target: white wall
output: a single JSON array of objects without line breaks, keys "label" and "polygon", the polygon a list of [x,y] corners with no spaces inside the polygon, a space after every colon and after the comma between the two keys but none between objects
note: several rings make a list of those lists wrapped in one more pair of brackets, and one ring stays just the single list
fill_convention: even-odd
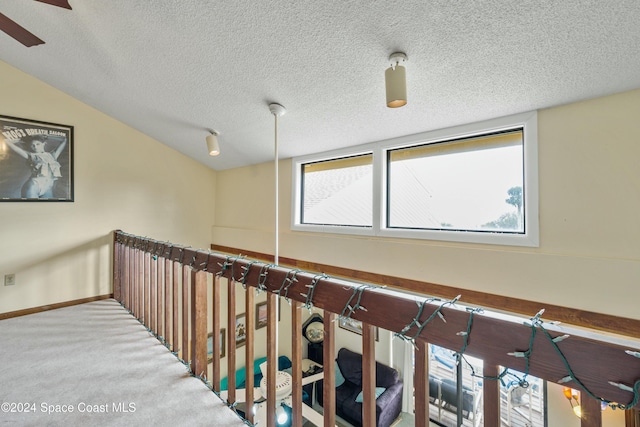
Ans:
[{"label": "white wall", "polygon": [[[16,285],[11,287],[0,286],[0,313],[111,293],[111,231],[115,229],[202,248],[209,247],[210,229],[214,221],[215,172],[83,103],[0,61],[0,114],[10,116],[74,126],[75,203],[0,202],[0,280],[8,273],[16,273]],[[0,150],[8,150],[0,140]]]}]

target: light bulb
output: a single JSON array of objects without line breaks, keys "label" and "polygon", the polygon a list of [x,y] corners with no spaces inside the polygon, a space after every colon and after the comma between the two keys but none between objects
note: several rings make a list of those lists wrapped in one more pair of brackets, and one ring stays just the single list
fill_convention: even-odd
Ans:
[{"label": "light bulb", "polygon": [[281,405],[280,404],[276,410],[276,420],[279,425],[284,425],[288,420],[288,416],[283,406]]},{"label": "light bulb", "polygon": [[575,414],[578,418],[581,418],[581,406],[579,405],[577,405],[573,407],[573,410]]}]

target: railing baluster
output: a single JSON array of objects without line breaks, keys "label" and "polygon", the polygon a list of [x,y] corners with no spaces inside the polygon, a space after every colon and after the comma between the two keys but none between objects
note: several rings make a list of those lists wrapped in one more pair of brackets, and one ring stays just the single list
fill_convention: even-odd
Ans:
[{"label": "railing baluster", "polygon": [[212,318],[213,346],[212,382],[213,389],[220,392],[220,364],[221,344],[220,340],[221,326],[220,311],[221,313],[221,298],[220,277],[214,274],[212,298],[213,299]]},{"label": "railing baluster", "polygon": [[165,264],[164,271],[164,286],[165,290],[164,292],[165,296],[164,301],[165,305],[164,310],[164,323],[165,327],[164,334],[165,339],[168,343],[172,341],[171,334],[171,315],[172,311],[171,302],[172,298],[171,291],[171,262],[170,258],[166,258],[164,264]]},{"label": "railing baluster", "polygon": [[190,360],[189,349],[189,272],[190,268],[186,265],[182,264],[181,271],[182,269],[182,341],[181,349],[182,359],[187,362]]},{"label": "railing baluster", "polygon": [[122,284],[122,263],[123,245],[117,241],[117,233],[114,233],[113,248],[114,269],[113,280],[113,289],[114,299],[117,301],[122,302],[121,298]]},{"label": "railing baluster", "polygon": [[[302,382],[302,354],[303,338],[301,333],[302,329],[302,304],[296,301],[292,301],[291,306],[291,320],[292,352],[292,381],[294,385],[303,383]],[[292,425],[297,426],[302,425],[302,387],[296,387],[294,386],[292,392]]]},{"label": "railing baluster", "polygon": [[336,314],[324,311],[324,330],[323,353],[324,368],[323,385],[324,427],[335,427],[336,402],[335,401],[335,339],[333,331]]},{"label": "railing baluster", "polygon": [[136,316],[139,320],[143,318],[144,314],[143,312],[144,292],[144,252],[139,248],[137,255],[136,261],[137,277],[137,305],[136,303],[137,316]]},{"label": "railing baluster", "polygon": [[376,383],[375,338],[375,326],[364,323],[362,326],[363,330],[362,339],[362,345],[363,349],[362,354],[362,382],[363,398],[362,415],[363,425],[370,426],[376,425],[376,408],[375,389]]},{"label": "railing baluster", "polygon": [[236,402],[236,378],[235,374],[236,370],[236,353],[235,330],[236,319],[235,318],[236,309],[235,280],[227,279],[228,296],[227,303],[227,330],[228,354],[227,359],[228,377],[228,403],[232,404]]},{"label": "railing baluster", "polygon": [[191,337],[192,347],[191,351],[192,361],[192,372],[197,376],[206,375],[207,371],[207,280],[205,272],[192,270],[191,275]]},{"label": "railing baluster", "polygon": [[131,281],[131,285],[130,294],[131,292],[130,301],[130,305],[129,309],[132,313],[135,318],[137,318],[137,308],[136,304],[137,300],[136,296],[137,294],[137,267],[136,269],[137,261],[137,256],[138,250],[134,247],[131,253],[131,273],[130,277]]},{"label": "railing baluster", "polygon": [[278,346],[277,313],[278,295],[269,292],[267,295],[267,403],[267,419],[266,421],[267,427],[275,427],[276,409],[276,374],[278,366]]},{"label": "railing baluster", "polygon": [[157,304],[157,287],[156,283],[157,273],[156,274],[157,266],[157,259],[155,256],[151,258],[150,271],[150,299],[149,303],[150,309],[150,328],[157,333],[157,318],[156,314]]},{"label": "railing baluster", "polygon": [[150,303],[150,279],[151,261],[151,257],[148,252],[144,254],[144,324],[149,328],[153,327],[152,326],[150,319],[149,307]]},{"label": "railing baluster", "polygon": [[179,307],[178,303],[180,272],[180,265],[176,262],[172,262],[172,288],[171,292],[172,310],[171,322],[172,328],[171,338],[170,342],[172,351],[175,352],[179,345]]},{"label": "railing baluster", "polygon": [[594,399],[587,395],[587,393],[580,393],[581,421],[581,427],[602,427],[602,415],[601,404],[598,400]]},{"label": "railing baluster", "polygon": [[[484,380],[482,389],[483,397],[483,408],[484,427],[500,427],[501,423],[501,419],[500,408],[501,404],[500,397],[500,381],[488,381]],[[483,376],[497,378],[499,374],[499,366],[485,361],[483,365]]]},{"label": "railing baluster", "polygon": [[157,326],[156,333],[160,336],[164,336],[164,327],[163,304],[164,298],[163,285],[162,278],[164,277],[163,272],[163,268],[165,264],[164,260],[165,260],[164,256],[159,258],[158,259],[156,273],[156,295],[157,300],[156,317]]},{"label": "railing baluster", "polygon": [[130,270],[129,265],[130,267],[129,260],[129,247],[124,245],[123,268],[123,279],[122,286],[123,284],[122,295],[122,301],[125,307],[129,309],[129,290],[130,286],[129,281]]},{"label": "railing baluster", "polygon": [[245,363],[245,405],[246,409],[245,414],[246,419],[253,423],[254,419],[252,407],[254,400],[254,374],[253,367],[255,351],[254,345],[255,325],[255,306],[254,302],[255,298],[254,291],[251,287],[247,287],[244,292],[245,294],[246,332]]},{"label": "railing baluster", "polygon": [[427,342],[421,339],[415,341],[416,347],[414,351],[415,368],[414,372],[415,414],[415,427],[427,427],[429,424],[429,374],[428,364],[429,358],[429,347]]}]

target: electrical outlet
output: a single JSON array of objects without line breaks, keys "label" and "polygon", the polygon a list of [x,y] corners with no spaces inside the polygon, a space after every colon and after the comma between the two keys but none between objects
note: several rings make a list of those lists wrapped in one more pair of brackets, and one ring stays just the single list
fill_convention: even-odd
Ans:
[{"label": "electrical outlet", "polygon": [[6,274],[4,277],[4,286],[12,286],[16,284],[15,274]]}]

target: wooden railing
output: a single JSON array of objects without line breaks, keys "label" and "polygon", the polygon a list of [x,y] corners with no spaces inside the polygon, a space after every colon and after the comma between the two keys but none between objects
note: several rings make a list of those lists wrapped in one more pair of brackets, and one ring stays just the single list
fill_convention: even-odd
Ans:
[{"label": "wooden railing", "polygon": [[[415,343],[415,426],[428,426],[429,391],[428,342],[484,360],[484,376],[498,375],[499,366],[512,368],[552,382],[572,376],[571,387],[580,389],[577,380],[592,394],[607,401],[626,405],[635,400],[640,386],[640,360],[632,353],[640,351],[637,341],[547,323],[535,316],[528,320],[508,315],[472,310],[457,303],[436,300],[309,272],[294,270],[249,259],[185,247],[116,231],[114,235],[114,297],[167,342],[186,361],[191,361],[191,371],[199,377],[207,372],[207,287],[212,286],[212,337],[220,336],[222,304],[226,305],[227,325],[235,325],[235,283],[245,285],[246,325],[245,366],[254,366],[254,295],[256,287],[267,292],[267,426],[274,426],[276,402],[274,379],[276,375],[277,303],[280,296],[291,300],[292,375],[294,384],[302,384],[302,316],[302,306],[324,309],[324,361],[335,359],[334,319],[338,315],[346,315],[363,323],[363,378],[363,425],[375,426],[375,326],[391,331]],[[485,380],[484,385],[484,426],[500,426],[500,401],[499,382]],[[335,385],[334,364],[325,362],[323,395],[324,407],[324,426],[335,426]],[[583,392],[581,426],[601,426],[600,402]],[[235,328],[227,327],[227,369],[230,374],[236,371]],[[213,339],[213,365],[211,383],[214,390],[220,391],[220,340]],[[292,387],[293,426],[302,425],[302,387]],[[246,402],[252,402],[254,381],[251,369],[247,369]],[[235,375],[228,375],[228,402],[236,401]],[[227,301],[221,301],[221,288],[225,280],[228,287]],[[571,336],[556,345],[552,340],[567,334]],[[251,411],[246,411],[247,420],[253,422]],[[348,310],[359,305],[367,310]],[[624,387],[635,387],[635,393]]]}]

